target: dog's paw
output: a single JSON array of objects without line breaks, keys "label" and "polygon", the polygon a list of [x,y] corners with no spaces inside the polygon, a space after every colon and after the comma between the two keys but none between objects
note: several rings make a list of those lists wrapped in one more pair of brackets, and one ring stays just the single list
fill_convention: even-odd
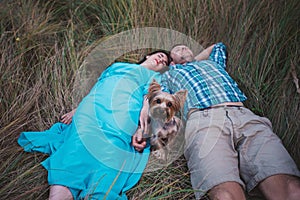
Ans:
[{"label": "dog's paw", "polygon": [[166,155],[163,149],[158,149],[160,150],[156,150],[151,152],[154,157],[159,160],[166,161]]}]

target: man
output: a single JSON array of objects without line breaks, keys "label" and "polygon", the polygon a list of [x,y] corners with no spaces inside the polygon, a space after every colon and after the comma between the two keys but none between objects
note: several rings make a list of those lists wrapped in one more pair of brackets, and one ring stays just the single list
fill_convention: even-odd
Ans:
[{"label": "man", "polygon": [[[188,89],[188,95],[185,105],[184,117],[187,121],[185,133],[186,144],[185,155],[191,175],[191,182],[194,189],[196,198],[200,200],[206,193],[210,199],[235,200],[245,200],[244,190],[251,191],[258,187],[267,199],[300,199],[300,192],[299,171],[296,165],[282,144],[280,139],[273,133],[270,121],[266,118],[258,116],[242,105],[246,97],[226,71],[227,54],[225,45],[221,42],[207,48],[193,59],[193,53],[189,48],[183,45],[178,45],[171,49],[171,56],[176,65],[170,66],[170,70],[163,75],[161,84],[167,92],[174,93],[181,89]],[[141,142],[136,146],[141,150]]]}]

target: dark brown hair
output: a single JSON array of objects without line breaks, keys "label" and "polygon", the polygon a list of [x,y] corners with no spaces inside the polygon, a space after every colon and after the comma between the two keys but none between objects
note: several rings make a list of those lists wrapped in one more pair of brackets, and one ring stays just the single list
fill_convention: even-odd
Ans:
[{"label": "dark brown hair", "polygon": [[147,56],[150,56],[157,53],[164,53],[167,57],[167,65],[171,65],[170,64],[172,61],[172,57],[171,59],[170,53],[169,51],[161,50],[157,50],[155,51],[150,53],[145,56],[138,62],[137,63],[137,64],[141,64],[142,63],[146,60],[147,60]]}]

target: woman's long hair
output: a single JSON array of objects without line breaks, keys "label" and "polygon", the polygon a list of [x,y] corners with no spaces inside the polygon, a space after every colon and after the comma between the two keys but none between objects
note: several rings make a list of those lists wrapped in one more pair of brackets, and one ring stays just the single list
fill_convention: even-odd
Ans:
[{"label": "woman's long hair", "polygon": [[157,53],[164,53],[167,57],[167,66],[168,64],[169,66],[172,61],[172,57],[171,59],[170,53],[169,51],[161,50],[157,50],[155,51],[150,53],[145,56],[139,61],[138,60],[137,64],[140,64],[147,60],[147,56],[150,56]]}]

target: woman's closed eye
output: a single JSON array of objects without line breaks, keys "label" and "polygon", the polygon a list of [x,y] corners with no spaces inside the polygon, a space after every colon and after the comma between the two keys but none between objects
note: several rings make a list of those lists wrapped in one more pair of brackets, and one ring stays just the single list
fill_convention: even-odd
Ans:
[{"label": "woman's closed eye", "polygon": [[165,59],[165,55],[164,54],[160,54],[158,55],[159,59],[162,59],[162,64],[166,66],[167,66],[167,61]]}]

